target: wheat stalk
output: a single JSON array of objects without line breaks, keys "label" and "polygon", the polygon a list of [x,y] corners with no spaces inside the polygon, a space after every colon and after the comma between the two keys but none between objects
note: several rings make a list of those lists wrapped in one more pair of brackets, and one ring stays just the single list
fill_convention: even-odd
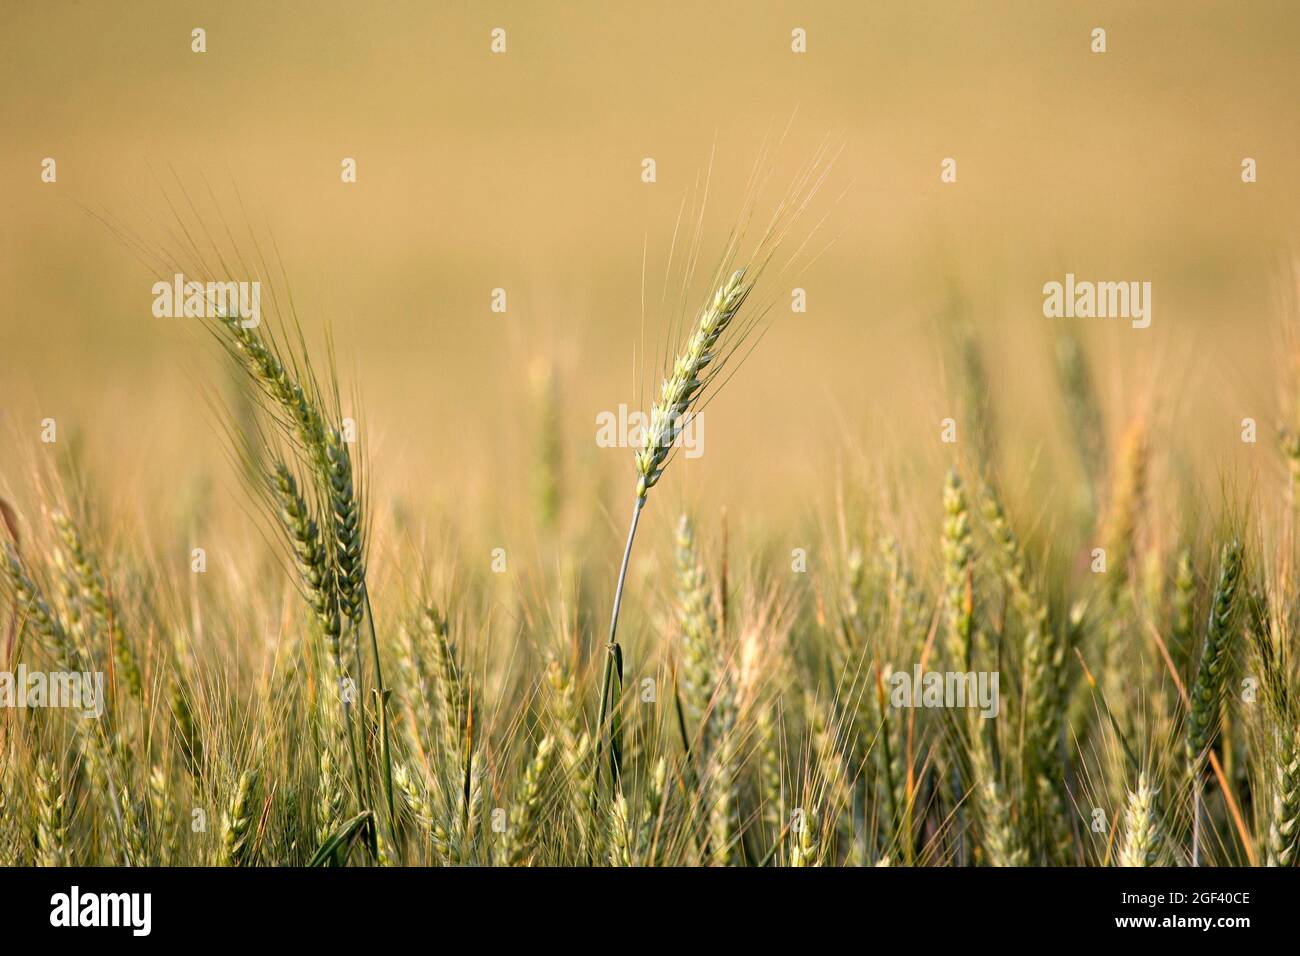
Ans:
[{"label": "wheat stalk", "polygon": [[[641,512],[651,489],[660,480],[669,460],[672,447],[692,409],[698,405],[714,370],[721,367],[725,349],[722,339],[754,287],[752,281],[746,282],[744,269],[739,269],[718,288],[710,303],[701,313],[683,351],[676,358],[670,375],[663,380],[658,399],[652,407],[642,443],[635,456],[637,480],[631,521],[615,590],[602,681],[595,755],[595,777],[599,782],[601,754],[606,735],[612,732],[609,719],[611,686],[620,652],[617,640],[617,627],[628,566]],[[617,787],[619,771],[617,749],[611,738],[610,749],[613,754],[610,778]]]}]

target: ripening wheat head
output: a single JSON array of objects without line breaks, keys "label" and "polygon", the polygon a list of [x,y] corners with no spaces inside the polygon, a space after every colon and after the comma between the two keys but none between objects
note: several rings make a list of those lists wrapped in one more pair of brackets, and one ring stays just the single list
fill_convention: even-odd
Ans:
[{"label": "ripening wheat head", "polygon": [[671,374],[663,380],[659,397],[651,410],[650,423],[635,457],[638,476],[637,498],[643,500],[662,475],[671,448],[711,376],[709,366],[718,358],[721,340],[753,289],[753,282],[745,282],[745,269],[739,269],[718,289],[700,317],[684,349],[675,360]]}]

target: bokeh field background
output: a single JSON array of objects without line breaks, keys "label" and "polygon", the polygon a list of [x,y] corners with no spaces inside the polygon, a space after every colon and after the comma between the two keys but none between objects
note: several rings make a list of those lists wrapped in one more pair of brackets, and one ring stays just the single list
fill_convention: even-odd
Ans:
[{"label": "bokeh field background", "polygon": [[[844,146],[816,213],[833,244],[797,282],[809,295],[806,315],[775,309],[766,339],[707,415],[706,454],[668,478],[678,495],[776,514],[828,496],[827,476],[856,458],[942,460],[937,421],[953,409],[954,370],[941,333],[944,315],[963,308],[978,331],[1011,459],[1025,469],[1062,449],[1051,363],[1054,323],[1042,316],[1042,283],[1065,276],[1153,282],[1154,324],[1139,332],[1116,320],[1066,320],[1086,345],[1104,402],[1121,418],[1140,393],[1156,391],[1168,437],[1201,461],[1207,481],[1243,464],[1238,423],[1251,414],[1269,435],[1279,413],[1279,345],[1300,194],[1295,56],[1300,24],[1283,3],[572,4],[206,4],[163,2],[114,7],[89,3],[5,4],[0,16],[0,238],[0,392],[12,442],[36,444],[39,419],[52,415],[143,501],[165,501],[197,477],[225,467],[195,373],[209,368],[193,323],[152,319],[149,272],[86,209],[113,216],[158,243],[168,214],[160,184],[244,195],[255,231],[279,245],[308,333],[332,326],[344,379],[358,387],[378,480],[439,521],[482,516],[509,504],[529,457],[528,372],[540,358],[558,368],[574,468],[630,476],[630,453],[594,447],[595,414],[636,399],[643,260],[650,297],[658,290],[678,208],[713,160],[706,253],[734,223],[746,176],[767,135],[791,127],[779,154],[792,176],[827,134]],[[507,28],[508,53],[490,54],[489,30]],[[488,311],[493,287],[508,289],[508,314]],[[358,159],[358,183],[340,183],[342,157]],[[1243,185],[1239,162],[1255,157],[1260,181]],[[1092,27],[1107,29],[1107,53],[1089,52]],[[57,158],[58,183],[39,181],[43,157]],[[208,53],[190,52],[192,27],[207,29]],[[939,162],[958,160],[958,182],[940,183]],[[792,28],[807,29],[808,53],[790,52]],[[657,160],[657,183],[640,182],[640,161]]]}]

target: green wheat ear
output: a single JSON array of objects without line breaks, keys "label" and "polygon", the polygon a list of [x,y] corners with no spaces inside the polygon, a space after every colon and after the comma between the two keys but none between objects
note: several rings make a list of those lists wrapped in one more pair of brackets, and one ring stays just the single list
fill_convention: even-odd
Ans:
[{"label": "green wheat ear", "polygon": [[257,770],[249,770],[241,774],[235,794],[227,810],[223,813],[222,826],[222,842],[220,860],[222,866],[251,866],[255,859],[256,816],[260,775]]},{"label": "green wheat ear", "polygon": [[51,517],[63,546],[55,553],[55,562],[68,574],[82,604],[89,610],[98,631],[106,640],[131,695],[139,701],[142,691],[142,677],[133,648],[123,631],[118,617],[109,598],[104,579],[98,565],[87,552],[80,534],[70,518],[61,511],[55,511]]},{"label": "green wheat ear", "polygon": [[67,836],[66,801],[61,775],[54,763],[42,755],[38,762],[35,778],[37,823],[36,830],[36,865],[43,867],[57,867],[67,865]]},{"label": "green wheat ear", "polygon": [[1235,615],[1243,562],[1242,545],[1235,541],[1224,546],[1220,561],[1219,573],[1207,624],[1205,645],[1201,656],[1195,681],[1191,689],[1186,748],[1186,756],[1189,773],[1196,774],[1202,766],[1216,730],[1221,700],[1225,689],[1235,633]]},{"label": "green wheat ear", "polygon": [[24,622],[28,632],[33,634],[62,670],[78,670],[79,654],[66,630],[47,602],[40,588],[29,575],[15,547],[8,542],[4,544],[4,571],[14,594],[19,621]]},{"label": "green wheat ear", "polygon": [[671,374],[662,383],[659,399],[652,407],[649,426],[646,430],[641,447],[636,453],[637,499],[642,502],[662,475],[673,444],[684,426],[688,413],[697,402],[708,378],[705,370],[719,356],[719,343],[754,286],[745,282],[745,269],[738,269],[716,292],[709,306],[703,312],[684,350],[675,360]]},{"label": "green wheat ear", "polygon": [[292,544],[295,559],[308,599],[327,644],[331,659],[337,669],[341,670],[340,647],[341,627],[333,571],[318,525],[300,492],[294,475],[282,461],[275,461],[273,468],[273,491],[278,504],[281,523]]},{"label": "green wheat ear", "polygon": [[951,664],[956,669],[963,671],[970,670],[974,616],[970,584],[974,556],[970,513],[961,479],[955,468],[948,472],[943,492],[944,515],[942,545],[947,622],[946,641]]},{"label": "green wheat ear", "polygon": [[543,809],[542,784],[550,764],[554,746],[554,738],[546,736],[539,742],[533,760],[528,764],[514,801],[510,817],[507,846],[504,856],[507,865],[520,866],[527,863],[539,835],[539,825]]}]

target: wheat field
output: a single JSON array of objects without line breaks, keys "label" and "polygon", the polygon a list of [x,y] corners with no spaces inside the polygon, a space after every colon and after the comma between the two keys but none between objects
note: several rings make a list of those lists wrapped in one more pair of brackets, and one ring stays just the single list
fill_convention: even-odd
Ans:
[{"label": "wheat field", "polygon": [[[684,314],[646,421],[625,453],[632,522],[620,564],[583,559],[607,550],[610,526],[571,481],[561,385],[552,370],[536,376],[531,486],[534,553],[446,551],[369,488],[383,461],[360,441],[332,364],[311,353],[286,289],[256,326],[230,311],[201,319],[229,376],[211,404],[238,480],[230,507],[247,527],[238,552],[193,512],[159,541],[103,513],[94,474],[49,424],[53,452],[6,476],[4,595],[7,607],[2,854],[7,865],[997,865],[1294,864],[1300,833],[1300,756],[1292,569],[1300,444],[1287,428],[1263,437],[1276,468],[1210,504],[1159,495],[1175,466],[1148,409],[1108,423],[1077,340],[1059,340],[1059,414],[1079,450],[1079,466],[1040,499],[1004,470],[977,337],[959,322],[951,341],[963,384],[957,415],[939,422],[934,441],[951,448],[947,474],[890,485],[867,473],[787,551],[788,535],[745,536],[726,515],[672,514],[655,488],[679,457],[679,439],[722,387],[769,310],[758,301],[764,266],[827,175],[816,163],[741,264],[741,232],[708,278],[713,294]],[[107,680],[80,710],[56,710],[55,674]],[[215,275],[200,246],[186,266],[159,250],[160,269]],[[220,550],[193,547],[180,563],[167,549],[212,535]],[[40,698],[13,672],[49,674]],[[260,259],[247,274],[272,274]]]},{"label": "wheat field", "polygon": [[[1099,866],[1292,866],[1300,862],[1300,273],[1293,245],[1295,132],[1285,122],[1296,26],[1265,4],[1229,39],[1230,7],[1207,2],[1197,23],[1103,4],[1111,49],[1096,50],[1091,20],[1014,3],[996,39],[1015,56],[992,64],[968,37],[986,23],[972,4],[942,12],[768,9],[610,13],[630,34],[620,65],[588,7],[504,13],[510,45],[477,12],[447,11],[437,30],[400,4],[357,26],[334,4],[305,41],[291,9],[209,15],[210,50],[197,50],[182,12],[126,20],[142,71],[113,77],[96,13],[7,11],[8,34],[32,41],[0,67],[17,131],[0,164],[14,182],[0,331],[0,866]],[[1127,165],[1113,154],[1156,122],[1146,153]],[[168,84],[218,119],[174,115]],[[103,101],[73,103],[85,77],[95,74]],[[1164,79],[1190,48],[1201,68]],[[430,29],[434,67],[409,44]]]}]

